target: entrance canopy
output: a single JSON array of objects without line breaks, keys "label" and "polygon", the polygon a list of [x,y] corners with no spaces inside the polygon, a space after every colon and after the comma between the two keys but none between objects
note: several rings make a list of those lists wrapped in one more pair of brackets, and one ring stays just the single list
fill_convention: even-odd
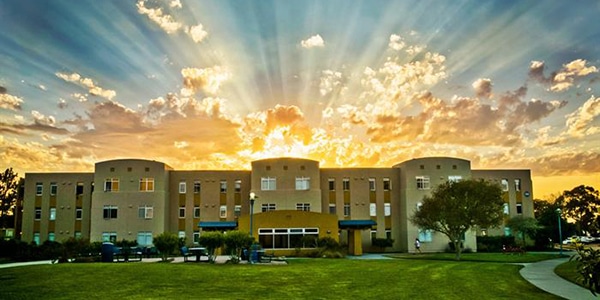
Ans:
[{"label": "entrance canopy", "polygon": [[198,227],[208,230],[217,230],[230,229],[234,229],[238,226],[237,222],[233,221],[228,221],[220,222],[216,221],[218,222],[199,222]]},{"label": "entrance canopy", "polygon": [[369,229],[373,226],[377,225],[378,224],[374,221],[369,219],[365,220],[340,220],[338,225],[340,230],[341,229]]}]

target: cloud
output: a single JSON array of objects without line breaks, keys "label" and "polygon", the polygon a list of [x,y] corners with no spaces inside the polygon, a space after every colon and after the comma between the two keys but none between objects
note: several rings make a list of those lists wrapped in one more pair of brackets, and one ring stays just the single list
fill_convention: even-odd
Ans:
[{"label": "cloud", "polygon": [[302,40],[300,44],[301,44],[302,47],[308,49],[316,47],[324,47],[324,41],[322,37],[318,34],[313,36],[312,36],[305,40]]},{"label": "cloud", "polygon": [[578,77],[583,77],[593,73],[597,73],[598,69],[594,66],[587,66],[587,61],[582,59],[577,59],[563,65],[562,69],[553,73],[548,77],[544,77],[545,64],[541,61],[532,61],[530,65],[529,75],[531,79],[541,83],[549,85],[549,90],[555,92],[560,92],[565,91],[572,87]]},{"label": "cloud", "polygon": [[183,77],[183,83],[184,87],[182,90],[182,95],[190,96],[199,91],[202,91],[209,94],[216,94],[220,88],[224,81],[228,80],[231,76],[231,74],[225,67],[218,66],[200,69],[196,68],[185,68],[180,71]]},{"label": "cloud", "polygon": [[169,4],[170,7],[173,8],[182,8],[182,4],[181,4],[180,0],[172,0]]},{"label": "cloud", "polygon": [[392,34],[389,39],[388,47],[391,49],[398,51],[403,49],[406,45],[401,36],[394,34]]},{"label": "cloud", "polygon": [[7,89],[4,87],[0,86],[0,94],[3,94],[7,93]]},{"label": "cloud", "polygon": [[342,78],[342,72],[337,72],[330,70],[324,70],[320,79],[319,89],[320,95],[324,96],[331,93],[335,90],[341,90],[343,85]]},{"label": "cloud", "polygon": [[486,78],[481,78],[472,83],[472,87],[474,88],[476,96],[480,98],[491,98],[492,94],[492,84],[490,79]]},{"label": "cloud", "polygon": [[[149,19],[160,26],[166,33],[171,34],[177,31],[182,28],[182,24],[174,20],[172,16],[164,13],[161,8],[149,8],[145,7],[145,0],[139,0],[136,4],[139,13],[143,15],[147,15]],[[176,7],[176,5],[171,7]],[[173,4],[173,2],[170,3]]]},{"label": "cloud", "polygon": [[21,104],[23,103],[23,99],[20,98],[6,93],[6,89],[4,89],[4,93],[0,93],[0,109],[14,110],[15,111],[21,110]]},{"label": "cloud", "polygon": [[83,87],[87,88],[89,93],[92,95],[98,96],[110,100],[116,96],[116,92],[113,90],[107,90],[100,87],[95,84],[92,79],[83,77],[79,74],[75,73],[69,74],[58,72],[54,74],[59,78],[63,79],[64,81],[71,82]]},{"label": "cloud", "polygon": [[188,27],[186,27],[185,32],[192,38],[195,43],[199,43],[205,39],[208,35],[208,32],[204,30],[204,29],[202,24],[197,24],[199,25]]},{"label": "cloud", "polygon": [[600,127],[591,125],[594,119],[600,116],[600,97],[596,98],[592,95],[587,101],[574,112],[565,116],[566,118],[567,133],[571,135],[571,136],[580,137],[593,134],[600,132]]}]

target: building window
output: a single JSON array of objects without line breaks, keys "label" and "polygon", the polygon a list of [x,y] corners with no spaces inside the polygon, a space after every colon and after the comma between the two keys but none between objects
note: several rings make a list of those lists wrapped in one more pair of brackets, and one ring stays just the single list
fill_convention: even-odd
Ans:
[{"label": "building window", "polygon": [[425,166],[424,165],[420,165],[420,169],[423,169],[421,170],[425,169]]},{"label": "building window", "polygon": [[272,190],[276,190],[276,178],[272,177],[262,177],[261,180],[261,190],[265,191]]},{"label": "building window", "polygon": [[185,208],[186,207],[183,206],[179,207],[179,218],[185,218],[186,210],[185,212]]},{"label": "building window", "polygon": [[417,189],[420,190],[426,190],[430,189],[430,180],[429,176],[417,176],[416,179]]},{"label": "building window", "polygon": [[139,190],[143,192],[153,192],[154,190],[154,178],[141,178],[139,182]]},{"label": "building window", "polygon": [[375,191],[376,189],[376,185],[375,178],[370,178],[368,179],[369,183],[369,190],[371,191]]},{"label": "building window", "polygon": [[234,182],[234,191],[235,193],[239,193],[241,192],[241,188],[242,182],[240,179],[236,179]]},{"label": "building window", "polygon": [[180,181],[179,184],[179,193],[181,194],[185,194],[187,189],[186,188],[186,182],[184,181]]},{"label": "building window", "polygon": [[329,212],[330,214],[334,214],[338,213],[336,211],[336,205],[334,204],[329,204]]},{"label": "building window", "polygon": [[102,241],[105,242],[110,242],[115,243],[117,240],[117,236],[116,232],[103,232],[102,235]]},{"label": "building window", "polygon": [[221,205],[220,208],[220,218],[226,218],[227,216],[227,206],[225,205]]},{"label": "building window", "polygon": [[141,219],[152,219],[153,217],[153,206],[143,205],[145,206],[139,206],[138,211],[138,217]]},{"label": "building window", "polygon": [[516,205],[516,213],[518,214],[522,214],[522,205],[523,204],[519,203],[517,204]]},{"label": "building window", "polygon": [[329,191],[335,191],[335,180],[334,178],[330,178],[329,177],[328,182]]},{"label": "building window", "polygon": [[35,208],[34,217],[35,220],[40,220],[41,218],[41,208]]},{"label": "building window", "polygon": [[345,191],[349,191],[350,189],[350,179],[348,178],[343,178],[343,190]]},{"label": "building window", "polygon": [[349,217],[351,212],[351,207],[349,203],[345,203],[344,206],[344,215],[345,217]]},{"label": "building window", "polygon": [[113,167],[111,167],[110,170],[110,172],[115,172],[115,168]]},{"label": "building window", "polygon": [[389,178],[383,178],[383,187],[384,191],[387,191],[391,190],[391,183]]},{"label": "building window", "polygon": [[296,177],[296,185],[295,183],[296,190],[309,190],[310,188],[310,178],[308,177]]},{"label": "building window", "polygon": [[193,191],[195,194],[199,194],[201,191],[201,182],[199,180],[195,180],[197,181],[194,181]]},{"label": "building window", "polygon": [[319,228],[259,228],[258,232],[259,238],[259,242],[263,247],[265,249],[287,249],[310,248],[314,248],[316,245],[312,243],[306,243],[306,241],[312,240],[304,237],[313,237],[314,239],[318,238],[319,232]]},{"label": "building window", "polygon": [[507,192],[509,189],[508,179],[503,178],[502,180],[501,178],[501,183],[502,191]]},{"label": "building window", "polygon": [[437,170],[441,169],[441,165],[436,165],[436,169],[439,169]]},{"label": "building window", "polygon": [[504,227],[504,235],[507,236],[511,236],[511,231],[510,227]]},{"label": "building window", "polygon": [[509,205],[508,203],[504,203],[503,206],[503,212],[506,216],[507,215],[510,213],[509,209]]},{"label": "building window", "polygon": [[51,209],[50,207],[49,214],[49,220],[52,221],[56,220],[56,208],[52,207]]},{"label": "building window", "polygon": [[200,232],[196,231],[194,231],[193,234],[193,244],[199,244]]},{"label": "building window", "polygon": [[266,166],[266,170],[269,171],[271,170],[271,166]]},{"label": "building window", "polygon": [[33,238],[33,242],[37,245],[41,244],[40,243],[40,234],[39,232],[35,232]]},{"label": "building window", "polygon": [[377,207],[376,203],[370,203],[370,207],[369,205],[370,211],[369,209],[370,213],[370,216],[373,217],[377,216]]},{"label": "building window", "polygon": [[36,194],[37,196],[41,196],[43,193],[43,183],[39,182],[37,183],[36,184]]},{"label": "building window", "polygon": [[145,172],[149,172],[150,170],[150,168],[149,167],[145,167]]},{"label": "building window", "polygon": [[117,178],[107,178],[105,181],[105,187],[104,191],[107,192],[114,192],[119,191],[119,179]]},{"label": "building window", "polygon": [[104,205],[103,208],[103,218],[106,219],[116,219],[118,214],[118,207],[114,205]]},{"label": "building window", "polygon": [[455,183],[460,182],[462,180],[462,176],[456,175],[452,175],[448,176],[448,182]]},{"label": "building window", "polygon": [[391,203],[384,203],[384,216],[391,216]]},{"label": "building window", "polygon": [[234,216],[235,218],[239,218],[241,215],[241,205],[235,205],[234,208]]},{"label": "building window", "polygon": [[296,203],[296,210],[299,211],[310,211],[310,203]]},{"label": "building window", "polygon": [[80,239],[82,238],[82,234],[81,231],[75,231],[74,234],[74,238],[76,239]]},{"label": "building window", "polygon": [[265,203],[261,205],[261,212],[275,211],[276,209],[276,204],[274,203]]},{"label": "building window", "polygon": [[515,179],[514,181],[515,187],[515,191],[517,191],[517,192],[521,190],[521,180],[519,179]]},{"label": "building window", "polygon": [[200,218],[200,208],[199,206],[195,206],[194,209],[194,218]]},{"label": "building window", "polygon": [[288,170],[288,166],[286,165],[284,165],[283,168],[283,170]]},{"label": "building window", "polygon": [[50,185],[50,195],[56,195],[57,193],[57,183],[55,182],[51,182]]},{"label": "building window", "polygon": [[419,229],[418,237],[420,242],[432,242],[432,231],[430,230],[425,230]]},{"label": "building window", "polygon": [[153,239],[152,232],[146,231],[139,231],[137,235],[137,242],[139,246],[148,246],[152,245],[153,241]]},{"label": "building window", "polygon": [[178,237],[179,239],[183,239],[186,238],[186,232],[184,231],[179,231],[178,233]]},{"label": "building window", "polygon": [[76,196],[81,195],[83,194],[84,190],[84,183],[82,182],[77,182],[76,187]]},{"label": "building window", "polygon": [[222,193],[226,193],[227,191],[227,181],[225,180],[221,180],[220,183],[220,192]]},{"label": "building window", "polygon": [[53,242],[55,241],[55,233],[53,232],[49,232],[48,235],[48,241]]},{"label": "building window", "polygon": [[75,213],[76,220],[80,220],[82,219],[83,209],[81,208],[76,208]]}]

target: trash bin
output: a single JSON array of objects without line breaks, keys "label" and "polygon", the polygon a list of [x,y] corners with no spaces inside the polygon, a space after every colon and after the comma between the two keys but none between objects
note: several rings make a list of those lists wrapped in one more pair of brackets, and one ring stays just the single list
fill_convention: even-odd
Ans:
[{"label": "trash bin", "polygon": [[256,244],[252,244],[251,246],[251,250],[249,262],[252,264],[253,263],[255,263],[259,261],[258,253],[260,248],[260,245]]},{"label": "trash bin", "polygon": [[108,242],[104,242],[101,247],[101,261],[104,262],[113,262],[114,256],[114,247],[113,243]]}]

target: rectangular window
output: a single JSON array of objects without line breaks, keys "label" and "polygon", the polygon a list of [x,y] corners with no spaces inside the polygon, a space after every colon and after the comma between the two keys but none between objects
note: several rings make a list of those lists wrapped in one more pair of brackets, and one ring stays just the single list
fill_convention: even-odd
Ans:
[{"label": "rectangular window", "polygon": [[373,217],[377,216],[377,207],[376,203],[370,203],[369,209],[370,213],[370,216]]},{"label": "rectangular window", "polygon": [[452,176],[448,176],[448,181],[452,183],[460,182],[462,180],[462,176],[454,175],[450,175]]},{"label": "rectangular window", "polygon": [[138,217],[141,219],[152,219],[153,217],[153,206],[145,205],[143,206],[139,206],[138,209]]},{"label": "rectangular window", "polygon": [[519,179],[515,179],[514,181],[515,187],[515,191],[517,191],[517,192],[521,190],[521,180]]},{"label": "rectangular window", "polygon": [[501,178],[501,183],[502,191],[507,192],[509,189],[508,179],[503,178],[502,180]]},{"label": "rectangular window", "polygon": [[57,193],[57,183],[55,182],[51,182],[50,185],[50,195],[56,195]]},{"label": "rectangular window", "polygon": [[82,238],[82,234],[81,231],[75,231],[74,234],[74,238],[76,239],[80,239]]},{"label": "rectangular window", "polygon": [[241,205],[235,205],[234,208],[234,217],[237,218],[241,216]]},{"label": "rectangular window", "polygon": [[178,238],[182,239],[185,238],[186,238],[186,232],[184,231],[179,231],[178,234]]},{"label": "rectangular window", "polygon": [[240,193],[241,191],[241,187],[242,181],[240,179],[236,179],[234,183],[234,192],[236,193]]},{"label": "rectangular window", "polygon": [[296,210],[299,211],[310,211],[310,203],[296,203]]},{"label": "rectangular window", "polygon": [[35,232],[33,238],[33,242],[37,245],[41,244],[40,243],[40,234],[39,232]]},{"label": "rectangular window", "polygon": [[153,239],[152,232],[146,231],[139,231],[137,235],[137,242],[139,246],[148,246],[152,245],[153,241]]},{"label": "rectangular window", "polygon": [[261,190],[265,191],[272,190],[276,190],[276,178],[272,177],[262,177],[261,180]]},{"label": "rectangular window", "polygon": [[186,182],[184,181],[180,181],[179,186],[179,193],[181,194],[185,194],[186,192]]},{"label": "rectangular window", "polygon": [[117,178],[107,178],[105,181],[105,187],[104,191],[107,192],[114,192],[119,191],[119,179]]},{"label": "rectangular window", "polygon": [[146,192],[153,192],[154,190],[154,178],[141,178],[139,182],[139,191]]},{"label": "rectangular window", "polygon": [[220,183],[220,192],[222,193],[226,193],[227,191],[227,181],[225,180],[221,180]]},{"label": "rectangular window", "polygon": [[375,178],[370,178],[368,179],[369,183],[369,190],[371,191],[375,191],[376,189],[376,185]]},{"label": "rectangular window", "polygon": [[81,195],[83,194],[84,190],[84,183],[82,182],[77,182],[76,187],[76,196]]},{"label": "rectangular window", "polygon": [[329,191],[335,191],[335,180],[334,178],[330,178],[329,177],[328,182]]},{"label": "rectangular window", "polygon": [[51,242],[55,241],[55,233],[53,232],[49,232],[48,235],[48,241],[52,241]]},{"label": "rectangular window", "polygon": [[193,190],[195,194],[197,194],[201,192],[201,182],[199,180],[195,180],[197,181],[194,181],[194,184],[193,189],[195,190]]},{"label": "rectangular window", "polygon": [[384,191],[387,191],[391,190],[391,183],[389,178],[383,178],[383,187]]},{"label": "rectangular window", "polygon": [[34,217],[35,220],[40,220],[41,218],[41,208],[35,208]]},{"label": "rectangular window", "polygon": [[76,208],[75,213],[76,220],[81,220],[82,218],[83,213],[83,209],[81,208]]},{"label": "rectangular window", "polygon": [[226,218],[227,216],[227,206],[225,205],[221,205],[220,208],[220,218]]},{"label": "rectangular window", "polygon": [[432,242],[432,231],[430,230],[423,230],[421,229],[420,228],[418,237],[420,242]]},{"label": "rectangular window", "polygon": [[199,206],[195,206],[194,209],[194,218],[200,218],[200,208]]},{"label": "rectangular window", "polygon": [[416,181],[417,189],[420,190],[426,190],[430,189],[430,180],[429,176],[418,176],[416,177]]},{"label": "rectangular window", "polygon": [[276,210],[276,204],[274,203],[266,203],[261,205],[261,212],[274,211]]},{"label": "rectangular window", "polygon": [[308,242],[317,239],[319,235],[319,228],[261,228],[258,230],[259,242],[263,247],[263,249],[290,249],[309,248],[313,248],[316,246],[314,242]]},{"label": "rectangular window", "polygon": [[102,241],[105,242],[110,242],[115,243],[117,240],[117,236],[116,232],[103,232],[102,235]]},{"label": "rectangular window", "polygon": [[103,208],[103,218],[106,219],[116,219],[118,214],[118,207],[114,205],[104,205]]},{"label": "rectangular window", "polygon": [[199,244],[200,232],[196,231],[194,231],[193,234],[193,244]]},{"label": "rectangular window", "polygon": [[338,213],[336,211],[336,205],[334,204],[329,204],[329,212],[330,214],[334,214]]},{"label": "rectangular window", "polygon": [[391,203],[384,203],[384,216],[391,216]]},{"label": "rectangular window", "polygon": [[522,214],[522,205],[523,204],[519,203],[517,204],[516,205],[516,213],[518,214]]},{"label": "rectangular window", "polygon": [[507,215],[510,213],[509,209],[509,205],[508,203],[504,203],[503,206],[503,212],[506,216]]},{"label": "rectangular window", "polygon": [[39,182],[37,182],[36,185],[36,194],[37,196],[41,196],[43,193],[43,183]]},{"label": "rectangular window", "polygon": [[349,217],[351,212],[351,207],[349,203],[345,203],[347,204],[344,204],[344,215],[345,217]]},{"label": "rectangular window", "polygon": [[182,206],[180,207],[179,208],[179,218],[185,218],[186,213],[185,208],[186,207]]},{"label": "rectangular window", "polygon": [[295,183],[296,190],[309,190],[310,188],[310,178],[308,177],[296,177],[296,185]]},{"label": "rectangular window", "polygon": [[52,207],[51,209],[50,207],[49,214],[49,220],[52,221],[56,220],[56,208]]},{"label": "rectangular window", "polygon": [[350,189],[350,179],[348,178],[343,178],[343,190],[345,191],[349,191]]}]

